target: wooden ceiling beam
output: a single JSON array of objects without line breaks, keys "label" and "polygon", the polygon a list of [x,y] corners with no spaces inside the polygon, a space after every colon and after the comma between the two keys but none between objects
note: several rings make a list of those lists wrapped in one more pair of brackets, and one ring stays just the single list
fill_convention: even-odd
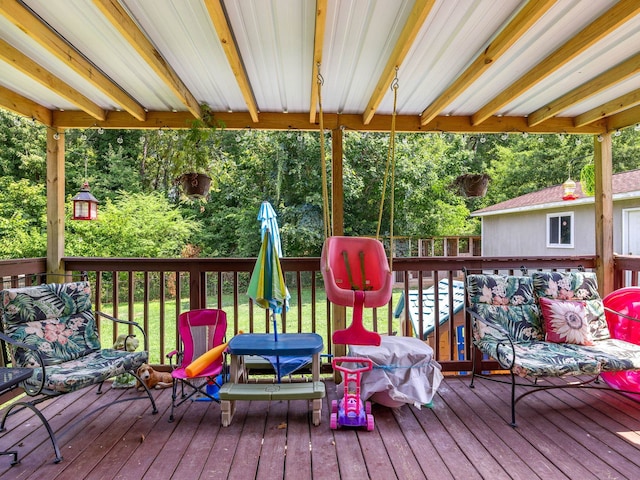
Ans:
[{"label": "wooden ceiling beam", "polygon": [[[583,84],[568,93],[529,115],[528,117],[530,126],[536,125],[554,116],[576,104],[581,102],[602,91],[636,74],[640,71],[640,53],[625,61],[613,67],[590,81]],[[583,121],[582,125],[601,117],[599,116],[588,121]],[[582,123],[581,115],[575,119]]]},{"label": "wooden ceiling beam", "polygon": [[607,131],[613,131],[628,127],[631,125],[636,125],[640,124],[640,106],[636,106],[611,116],[606,119]]},{"label": "wooden ceiling beam", "polygon": [[[439,116],[427,125],[421,125],[419,115],[397,115],[396,120],[397,132],[435,133],[496,133],[520,134],[524,132],[544,134],[549,133],[598,134],[606,132],[606,121],[591,123],[582,127],[574,127],[572,118],[555,117],[533,128],[529,128],[526,117],[492,117],[480,126],[473,126],[469,116]],[[90,128],[94,127],[128,129],[176,129],[189,128],[191,116],[187,112],[148,112],[146,121],[140,122],[125,112],[109,112],[105,122],[97,122],[84,112],[53,111],[53,126],[59,128]],[[261,112],[259,123],[254,123],[249,112],[214,112],[213,119],[223,123],[225,129],[234,130],[248,128],[270,130],[302,130],[315,131],[319,129],[319,124],[309,124],[308,113]],[[330,130],[341,127],[348,130],[389,132],[391,121],[391,115],[377,115],[365,125],[360,114],[346,114],[324,113],[324,128]]]},{"label": "wooden ceiling beam", "polygon": [[473,125],[478,125],[494,115],[500,109],[521,95],[603,38],[611,33],[618,27],[637,15],[640,11],[640,3],[636,0],[621,0],[589,25],[530,70],[482,107],[472,117]]},{"label": "wooden ceiling beam", "polygon": [[205,0],[205,4],[214,27],[223,48],[229,64],[246,104],[253,123],[259,122],[259,110],[242,60],[224,10],[221,0]]},{"label": "wooden ceiling beam", "polygon": [[91,63],[81,54],[19,2],[0,0],[0,14],[23,31],[88,82],[107,96],[117,105],[140,121],[144,120],[145,116],[144,108],[140,105],[118,86],[102,73],[96,66]]},{"label": "wooden ceiling beam", "polygon": [[363,121],[365,125],[371,121],[377,109],[382,101],[396,74],[396,68],[402,64],[407,54],[413,45],[418,34],[436,1],[434,0],[417,0],[414,5],[382,73],[370,99],[362,115]]},{"label": "wooden ceiling beam", "polygon": [[2,86],[0,86],[0,107],[4,108],[22,116],[34,119],[47,126],[52,126],[52,111],[17,93]]},{"label": "wooden ceiling beam", "polygon": [[621,112],[627,110],[640,104],[640,89],[635,89],[637,90],[628,93],[575,117],[574,120],[574,126],[580,127],[603,118],[608,117]]},{"label": "wooden ceiling beam", "polygon": [[59,78],[52,73],[46,70],[21,52],[0,38],[0,60],[3,60],[33,80],[37,82],[89,114],[97,120],[105,120],[106,116],[106,111]]},{"label": "wooden ceiling beam", "polygon": [[117,0],[93,0],[94,4],[118,31],[138,53],[172,91],[176,96],[196,118],[202,118],[202,113],[199,103],[171,66],[166,61],[161,54],[150,41]]},{"label": "wooden ceiling beam", "polygon": [[312,71],[311,96],[309,114],[309,119],[310,123],[316,123],[316,113],[318,108],[319,94],[318,76],[321,72],[317,66],[321,67],[325,32],[326,28],[327,10],[327,4],[328,0],[316,0],[316,16],[314,36],[314,46]]},{"label": "wooden ceiling beam", "polygon": [[555,4],[555,0],[530,0],[489,45],[478,56],[461,75],[457,77],[451,85],[421,113],[421,123],[426,124],[432,120],[438,115],[461,94],[487,70],[534,24]]}]

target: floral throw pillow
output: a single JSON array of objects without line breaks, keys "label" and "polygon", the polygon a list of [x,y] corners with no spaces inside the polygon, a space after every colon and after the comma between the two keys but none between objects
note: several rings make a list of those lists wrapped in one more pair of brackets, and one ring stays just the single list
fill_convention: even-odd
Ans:
[{"label": "floral throw pillow", "polygon": [[594,345],[587,319],[586,305],[584,301],[568,300],[559,300],[542,297],[539,300],[544,322],[545,334],[546,341],[556,343],[568,343],[582,345]]}]

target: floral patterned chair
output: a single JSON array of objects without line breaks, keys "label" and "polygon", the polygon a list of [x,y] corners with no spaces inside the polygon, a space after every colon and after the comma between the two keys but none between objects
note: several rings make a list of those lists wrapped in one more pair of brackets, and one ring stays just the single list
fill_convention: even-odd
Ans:
[{"label": "floral patterned chair", "polygon": [[[591,272],[536,272],[531,275],[518,276],[470,274],[466,277],[468,311],[471,316],[473,343],[483,353],[496,360],[511,376],[512,425],[515,426],[515,405],[523,397],[530,394],[532,389],[515,398],[516,386],[521,385],[546,389],[558,387],[534,383],[518,383],[515,377],[549,377],[591,375],[590,379],[575,385],[585,386],[597,379],[600,372],[640,369],[640,346],[627,342],[610,338],[604,314],[604,308],[598,292],[595,274]],[[475,367],[476,356],[472,355],[474,363],[471,388],[478,373]]]},{"label": "floral patterned chair", "polygon": [[[148,355],[146,351],[132,352],[101,347],[95,318],[91,303],[91,291],[88,281],[6,289],[0,292],[0,310],[3,332],[0,337],[9,347],[12,367],[25,367],[33,369],[33,375],[21,384],[28,395],[36,398],[28,402],[17,402],[6,411],[0,423],[0,431],[4,428],[5,422],[12,409],[21,405],[28,407],[38,414],[49,432],[56,455],[56,463],[62,459],[56,440],[48,423],[36,408],[36,404],[50,397],[73,392],[98,383],[100,392],[104,381],[125,373],[130,373],[137,377],[136,371],[140,365],[147,362]],[[116,319],[100,312],[94,312],[110,320],[137,329],[144,338],[145,333],[137,323]],[[145,387],[147,395],[152,405],[152,413],[158,413],[152,393]],[[146,397],[136,396],[130,399],[142,399]]]}]

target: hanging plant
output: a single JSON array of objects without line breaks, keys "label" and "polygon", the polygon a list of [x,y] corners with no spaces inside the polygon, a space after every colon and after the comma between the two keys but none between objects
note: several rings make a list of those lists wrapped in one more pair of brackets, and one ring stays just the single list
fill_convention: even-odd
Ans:
[{"label": "hanging plant", "polygon": [[587,163],[582,169],[580,173],[580,182],[583,194],[589,196],[595,196],[595,167],[593,163]]},{"label": "hanging plant", "polygon": [[464,174],[457,177],[454,183],[465,197],[471,198],[472,197],[483,197],[486,193],[491,177],[487,174]]},{"label": "hanging plant", "polygon": [[180,185],[183,193],[190,199],[205,199],[208,193],[211,185],[211,178],[210,174],[212,162],[214,163],[217,153],[219,138],[217,134],[225,126],[221,123],[216,122],[208,105],[201,104],[202,118],[193,121],[173,158],[173,173],[176,184]]}]

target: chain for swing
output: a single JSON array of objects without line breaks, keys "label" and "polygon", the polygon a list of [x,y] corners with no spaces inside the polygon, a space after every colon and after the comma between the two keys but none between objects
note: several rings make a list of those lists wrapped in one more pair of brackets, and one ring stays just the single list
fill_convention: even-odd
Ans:
[{"label": "chain for swing", "polygon": [[323,214],[324,230],[325,239],[332,235],[333,230],[330,216],[327,172],[327,168],[325,154],[325,141],[322,102],[322,98],[321,91],[324,80],[320,72],[320,63],[317,64],[318,72],[317,76],[318,92],[319,118],[320,138],[320,155],[321,159],[322,181]]},{"label": "chain for swing", "polygon": [[383,212],[386,192],[389,175],[390,175],[390,188],[391,192],[390,197],[390,231],[389,264],[390,270],[393,270],[392,266],[394,253],[394,204],[395,180],[395,136],[397,105],[397,95],[399,83],[398,80],[398,68],[396,65],[395,72],[395,77],[391,84],[391,89],[394,95],[390,136],[388,148],[388,152],[379,211],[378,224],[375,238],[379,240]]},{"label": "chain for swing", "polygon": [[[397,105],[397,93],[399,84],[398,79],[398,66],[395,69],[395,76],[390,87],[394,94],[392,118],[390,136],[387,159],[383,184],[376,235],[376,239],[379,239],[387,187],[389,176],[391,193],[390,198],[390,248],[389,265],[392,270],[394,250],[394,239],[393,235],[394,213],[395,167],[395,136]],[[326,158],[322,100],[322,88],[324,80],[320,72],[320,63],[317,63],[318,73],[317,77],[318,91],[319,118],[320,138],[320,150],[322,178],[323,215],[325,239],[332,235],[332,228],[330,216]]]}]

